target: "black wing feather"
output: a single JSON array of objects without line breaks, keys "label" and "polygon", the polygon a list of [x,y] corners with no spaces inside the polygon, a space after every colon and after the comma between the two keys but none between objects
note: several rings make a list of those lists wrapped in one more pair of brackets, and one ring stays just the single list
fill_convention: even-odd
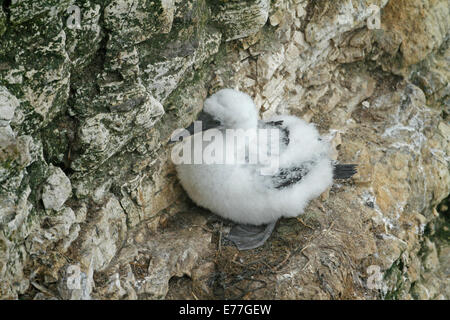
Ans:
[{"label": "black wing feather", "polygon": [[[275,176],[272,177],[275,188],[279,189],[287,187],[298,182],[309,173],[310,169],[314,166],[315,162],[310,162],[304,165],[296,167],[280,169]],[[335,164],[333,170],[333,179],[348,179],[357,173],[357,164]]]},{"label": "black wing feather", "polygon": [[335,166],[334,164],[333,177],[335,179],[347,179],[351,177],[355,174],[357,173],[357,165],[355,164],[336,164]]},{"label": "black wing feather", "polygon": [[271,178],[274,184],[275,188],[279,189],[284,188],[297,183],[298,182],[309,173],[310,169],[314,166],[314,162],[308,162],[296,167],[284,168],[280,169],[276,175]]},{"label": "black wing feather", "polygon": [[[315,163],[314,161],[309,161],[299,166],[288,168],[283,168],[278,171],[277,174],[272,177],[272,181],[275,188],[280,189],[284,188],[297,183],[304,177],[308,174],[312,167],[314,167]],[[347,179],[353,176],[358,171],[356,170],[357,164],[335,164],[333,170],[333,179]],[[289,134],[289,130],[285,127],[283,127],[283,120],[278,121],[271,121],[265,122],[265,125],[275,127],[277,127],[282,132],[281,140],[286,146],[290,143]]]}]

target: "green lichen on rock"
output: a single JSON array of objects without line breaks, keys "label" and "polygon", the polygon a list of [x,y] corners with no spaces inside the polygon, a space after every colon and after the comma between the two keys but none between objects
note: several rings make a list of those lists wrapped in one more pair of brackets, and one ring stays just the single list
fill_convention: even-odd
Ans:
[{"label": "green lichen on rock", "polygon": [[80,71],[91,62],[100,47],[100,43],[104,35],[100,24],[101,12],[102,6],[92,1],[85,1],[79,4],[80,16],[79,25],[73,26],[70,15],[63,15],[63,21],[66,21],[64,28],[66,36],[66,50],[72,65],[72,72],[76,73]]},{"label": "green lichen on rock", "polygon": [[70,139],[74,134],[73,129],[71,126],[71,119],[67,117],[59,117],[43,129],[41,133],[41,137],[43,145],[44,155],[47,161],[56,165],[62,166],[66,166],[68,159],[67,159],[69,148]]},{"label": "green lichen on rock", "polygon": [[[0,80],[21,102],[19,109],[20,115],[12,125],[21,133],[32,133],[49,123],[62,109],[65,104],[69,94],[69,86],[70,68],[69,59],[65,50],[65,36],[61,22],[48,23],[48,17],[39,16],[34,19],[8,29],[0,43],[0,59],[5,63],[0,73]],[[35,58],[35,54],[39,54],[39,58]]]},{"label": "green lichen on rock", "polygon": [[202,64],[205,59],[217,52],[221,39],[221,34],[207,25],[209,14],[204,0],[196,0],[192,1],[186,1],[180,4],[175,12],[171,31],[167,34],[159,34],[138,45],[140,68],[143,72],[142,77],[146,85],[157,99],[164,101],[169,94],[176,88],[178,82],[182,81],[184,74],[194,67]]},{"label": "green lichen on rock", "polygon": [[7,27],[7,17],[5,12],[0,7],[0,39],[5,32]]},{"label": "green lichen on rock", "polygon": [[37,17],[47,14],[52,15],[56,15],[60,13],[64,10],[71,4],[75,2],[74,0],[47,0],[43,1],[21,0],[13,0],[9,6],[10,14],[10,19],[11,23],[15,25],[24,23]]},{"label": "green lichen on rock", "polygon": [[404,271],[404,266],[403,262],[401,258],[398,258],[392,265],[388,270],[386,270],[383,276],[383,280],[388,284],[388,288],[387,292],[383,295],[383,299],[388,300],[395,300],[402,299],[409,290],[406,286],[405,281],[407,278]]},{"label": "green lichen on rock", "polygon": [[112,0],[106,8],[104,12],[106,28],[110,30],[109,48],[120,47],[122,48],[139,43],[151,37],[155,34],[165,33],[169,33],[172,27],[172,23],[174,16],[175,8],[175,4],[173,0],[157,0],[153,1],[137,0],[128,1],[124,0]]},{"label": "green lichen on rock", "polygon": [[433,240],[435,240],[441,245],[450,245],[450,197],[448,197],[439,204],[438,209],[440,216],[434,224],[434,230],[432,236]]}]

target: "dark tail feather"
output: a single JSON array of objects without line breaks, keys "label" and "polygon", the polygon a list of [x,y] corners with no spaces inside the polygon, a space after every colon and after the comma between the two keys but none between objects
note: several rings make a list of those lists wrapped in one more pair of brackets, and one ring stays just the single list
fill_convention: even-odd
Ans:
[{"label": "dark tail feather", "polygon": [[347,179],[351,177],[355,174],[357,173],[356,164],[338,164],[334,166],[333,174],[333,178],[336,179]]}]

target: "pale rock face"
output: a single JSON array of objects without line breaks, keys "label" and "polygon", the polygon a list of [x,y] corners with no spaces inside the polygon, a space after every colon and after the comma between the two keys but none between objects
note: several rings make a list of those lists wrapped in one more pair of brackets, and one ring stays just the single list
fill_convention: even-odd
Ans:
[{"label": "pale rock face", "polygon": [[11,94],[5,87],[1,86],[0,87],[0,126],[3,127],[8,125],[13,118],[15,109],[19,106],[19,102],[16,97]]},{"label": "pale rock face", "polygon": [[358,26],[364,25],[372,12],[370,8],[371,5],[375,5],[381,8],[385,6],[388,1],[386,0],[377,0],[360,2],[356,2],[349,0],[345,0],[332,3],[323,2],[317,6],[312,18],[305,29],[305,37],[307,42],[311,44],[315,44],[322,41],[331,39]]},{"label": "pale rock face", "polygon": [[58,291],[62,299],[69,300],[90,300],[92,299],[91,295],[93,287],[93,275],[92,268],[90,269],[90,273],[86,274],[85,272],[81,272],[78,265],[67,265],[66,268],[66,273],[61,279],[58,285]]},{"label": "pale rock face", "polygon": [[158,0],[154,1],[136,0],[129,1],[127,0],[112,0],[105,9],[105,21],[107,25],[113,31],[109,46],[113,46],[113,43],[124,45],[132,45],[143,41],[150,38],[154,34],[161,33],[165,34],[170,32],[174,16],[175,6],[175,0]]},{"label": "pale rock face", "polygon": [[258,79],[262,80],[262,81],[266,82],[272,79],[275,72],[285,59],[284,46],[279,51],[271,53],[262,54],[258,60],[258,64],[262,67],[258,69]]},{"label": "pale rock face", "polygon": [[116,253],[125,238],[126,226],[126,219],[125,214],[117,199],[113,196],[109,195],[110,197],[97,213],[95,218],[86,229],[86,233],[82,237],[79,251],[80,255],[78,258],[83,268],[98,270],[104,270]]},{"label": "pale rock face", "polygon": [[72,190],[71,183],[69,179],[60,168],[50,166],[50,175],[44,185],[42,195],[42,199],[45,209],[52,209],[58,211],[63,205],[70,195]]},{"label": "pale rock face", "polygon": [[[114,112],[100,113],[90,118],[86,119],[80,127],[79,132],[80,141],[84,148],[77,159],[72,164],[72,169],[79,171],[85,171],[84,166],[98,165],[105,161],[123,147],[134,135],[138,131],[143,133],[152,127],[156,122],[164,113],[164,109],[160,102],[153,98],[140,84],[135,87],[128,88],[129,91],[124,91],[103,96],[97,98],[98,103],[107,104],[110,109],[119,112]],[[94,158],[98,159],[96,162]]]},{"label": "pale rock face", "polygon": [[[185,298],[224,299],[301,299],[450,298],[448,272],[450,254],[441,237],[445,224],[444,213],[437,206],[449,193],[450,130],[449,7],[448,0],[372,0],[368,1],[258,0],[233,1],[185,0],[38,1],[16,0],[2,2],[0,15],[0,298],[131,299]],[[166,144],[173,130],[188,126],[200,111],[207,97],[223,88],[235,88],[251,95],[262,119],[289,113],[315,124],[322,136],[329,138],[333,156],[338,161],[358,164],[358,174],[350,182],[338,183],[307,207],[301,220],[281,219],[267,247],[243,254],[221,241],[230,225],[191,205],[176,178],[170,157],[171,145]],[[80,268],[80,289],[67,286],[68,259]],[[372,289],[368,267],[378,266],[385,279],[378,289]],[[380,29],[367,28],[373,4],[381,9]],[[80,28],[70,28],[68,7],[80,8]],[[249,288],[245,294],[237,288]]]},{"label": "pale rock face", "polygon": [[242,1],[244,2],[226,1],[221,0],[216,2],[213,9],[214,19],[218,24],[219,28],[223,29],[227,41],[229,41],[245,37],[255,33],[267,22],[270,6],[270,0]]}]

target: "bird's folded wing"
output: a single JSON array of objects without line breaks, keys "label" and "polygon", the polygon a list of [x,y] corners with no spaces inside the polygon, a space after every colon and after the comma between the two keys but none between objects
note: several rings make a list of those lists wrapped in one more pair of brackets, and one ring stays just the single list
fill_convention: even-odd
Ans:
[{"label": "bird's folded wing", "polygon": [[289,168],[280,168],[276,174],[272,176],[272,180],[274,188],[281,189],[287,187],[300,182],[302,178],[306,176],[314,165],[312,161],[298,166]]}]

